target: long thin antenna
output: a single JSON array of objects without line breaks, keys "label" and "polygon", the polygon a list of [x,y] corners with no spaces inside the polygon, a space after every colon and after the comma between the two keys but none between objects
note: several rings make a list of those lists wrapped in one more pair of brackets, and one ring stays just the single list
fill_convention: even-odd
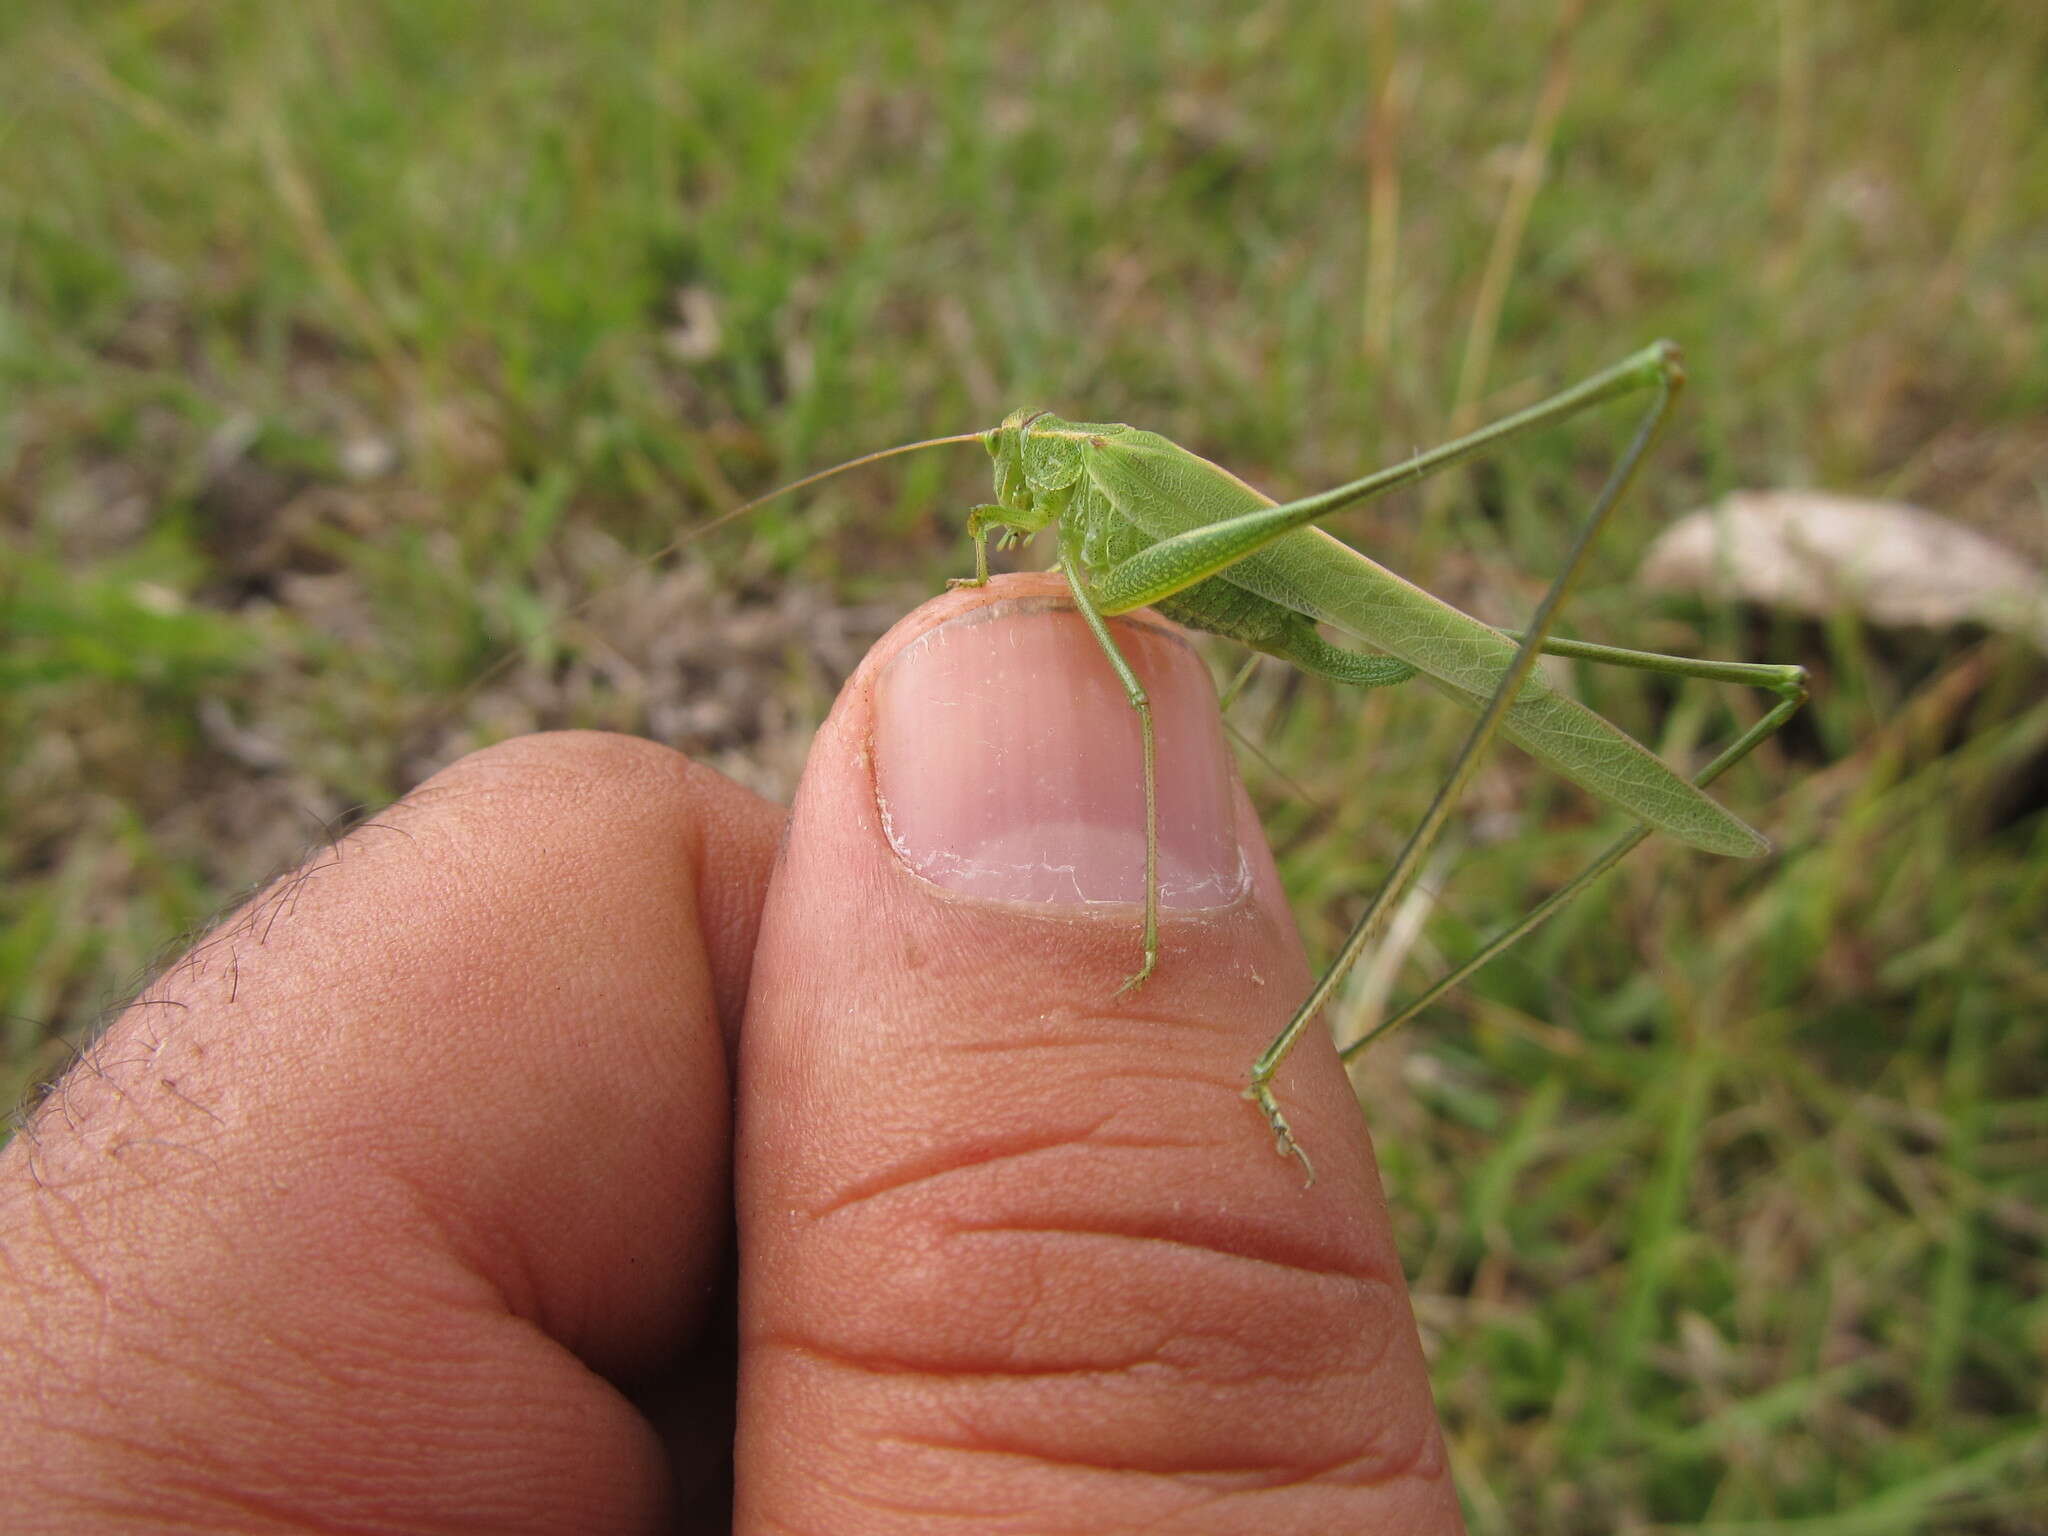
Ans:
[{"label": "long thin antenna", "polygon": [[[730,509],[705,522],[691,526],[659,550],[638,562],[639,567],[652,564],[780,497],[847,471],[882,460],[932,447],[980,441],[985,433],[976,431],[903,444],[865,454],[785,484]],[[456,709],[475,697],[479,690],[512,668],[522,653],[517,645],[506,650],[445,707],[431,716],[434,726],[452,717]],[[584,611],[594,599],[593,595],[567,609],[561,617],[567,620]]]},{"label": "long thin antenna", "polygon": [[771,501],[847,471],[893,457],[929,448],[981,440],[984,434],[976,431],[913,442],[871,452],[808,475],[767,492],[688,530],[678,544],[704,536],[756,510]]}]

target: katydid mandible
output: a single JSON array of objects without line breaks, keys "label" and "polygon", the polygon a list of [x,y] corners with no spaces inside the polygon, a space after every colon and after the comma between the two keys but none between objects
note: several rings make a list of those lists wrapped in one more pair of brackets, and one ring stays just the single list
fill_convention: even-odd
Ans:
[{"label": "katydid mandible", "polygon": [[[1311,497],[1279,505],[1222,468],[1155,434],[1120,425],[1067,422],[1044,411],[1017,411],[996,428],[884,449],[799,480],[726,515],[737,516],[770,499],[875,460],[946,444],[981,441],[995,462],[995,500],[968,512],[976,573],[954,585],[985,584],[990,536],[1002,546],[1056,524],[1059,570],[1140,720],[1146,821],[1142,959],[1118,994],[1142,985],[1159,957],[1156,763],[1150,702],[1104,620],[1146,605],[1187,626],[1222,635],[1333,681],[1368,689],[1419,678],[1479,714],[1449,774],[1328,971],[1252,1068],[1246,1093],[1263,1111],[1280,1153],[1298,1158],[1311,1182],[1314,1172],[1271,1087],[1279,1065],[1373,939],[1423,861],[1495,731],[1640,822],[1562,889],[1370,1035],[1343,1048],[1347,1058],[1526,934],[1655,830],[1717,855],[1756,856],[1768,851],[1766,839],[1704,794],[1703,788],[1781,727],[1806,699],[1803,668],[1665,656],[1551,637],[1551,628],[1596,538],[1667,420],[1685,378],[1677,346],[1660,341],[1576,386],[1442,447]],[[1583,522],[1568,557],[1525,632],[1499,631],[1436,598],[1310,525],[1324,516],[1417,481],[1501,441],[1629,394],[1653,395],[1636,433]],[[1608,721],[1552,688],[1533,667],[1540,653],[1769,689],[1778,702],[1690,782]],[[1322,623],[1373,648],[1372,655],[1329,644],[1316,627]]]}]

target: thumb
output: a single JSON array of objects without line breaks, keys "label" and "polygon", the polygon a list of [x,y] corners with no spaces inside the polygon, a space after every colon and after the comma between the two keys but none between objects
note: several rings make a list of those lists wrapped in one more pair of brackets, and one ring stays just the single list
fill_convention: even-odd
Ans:
[{"label": "thumb", "polygon": [[893,1533],[932,1529],[1445,1532],[1460,1528],[1421,1354],[1367,1139],[1333,1049],[1316,1033],[1276,1084],[1321,1177],[1308,1189],[1242,1094],[1251,1061],[1305,992],[1309,978],[1268,855],[1226,753],[1207,672],[1179,634],[1148,614],[1111,625],[1154,702],[1159,759],[1162,950],[1156,974],[1133,996],[1113,995],[1139,961],[1144,815],[1138,725],[1111,668],[1056,579],[1020,576],[934,600],[884,638],[846,689],[813,749],[764,918],[740,1060],[742,1347],[736,1529]]}]

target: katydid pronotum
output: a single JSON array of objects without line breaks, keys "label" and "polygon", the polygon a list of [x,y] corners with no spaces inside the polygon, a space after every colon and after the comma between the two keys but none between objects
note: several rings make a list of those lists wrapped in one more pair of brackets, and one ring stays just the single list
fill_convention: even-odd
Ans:
[{"label": "katydid pronotum", "polygon": [[[1018,411],[996,428],[883,449],[779,488],[776,497],[863,464],[944,444],[980,441],[995,461],[995,500],[968,513],[976,573],[955,585],[985,584],[990,535],[1002,546],[1056,524],[1059,570],[1140,720],[1146,817],[1142,961],[1119,991],[1136,989],[1152,972],[1160,955],[1156,764],[1150,702],[1104,619],[1148,605],[1188,627],[1220,634],[1337,682],[1368,689],[1420,678],[1479,715],[1438,792],[1328,970],[1251,1069],[1246,1095],[1262,1109],[1280,1151],[1314,1172],[1272,1089],[1276,1070],[1375,936],[1423,862],[1495,731],[1639,821],[1590,866],[1395,1016],[1343,1049],[1347,1059],[1529,932],[1656,830],[1706,851],[1744,857],[1768,851],[1766,839],[1703,794],[1703,788],[1779,729],[1806,699],[1803,668],[1674,657],[1554,638],[1550,630],[1598,534],[1667,420],[1684,379],[1678,348],[1660,341],[1576,386],[1444,446],[1309,498],[1278,505],[1227,471],[1157,435],[1120,425],[1066,422],[1043,411]],[[1626,395],[1654,396],[1635,434],[1583,522],[1570,553],[1525,632],[1499,631],[1439,600],[1310,525],[1326,515],[1411,483],[1501,441]],[[1689,783],[1600,715],[1553,689],[1533,668],[1540,653],[1770,690],[1777,703]],[[1373,648],[1369,655],[1328,643],[1316,628],[1323,623]]]}]

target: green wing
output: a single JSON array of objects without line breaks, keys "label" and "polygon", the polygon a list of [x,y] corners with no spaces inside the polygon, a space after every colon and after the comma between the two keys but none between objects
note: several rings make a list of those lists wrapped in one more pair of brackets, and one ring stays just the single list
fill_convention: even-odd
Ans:
[{"label": "green wing", "polygon": [[[1513,660],[1515,642],[1316,529],[1303,527],[1240,559],[1215,577],[1325,623],[1418,668],[1444,693],[1476,711],[1483,708]],[[1724,855],[1753,856],[1769,851],[1768,841],[1618,728],[1532,674],[1501,725],[1514,742],[1597,796],[1693,846]],[[1123,516],[1156,539],[1175,536],[1276,503],[1226,471],[1156,434],[1129,429],[1103,438],[1085,460],[1091,482]]]}]

